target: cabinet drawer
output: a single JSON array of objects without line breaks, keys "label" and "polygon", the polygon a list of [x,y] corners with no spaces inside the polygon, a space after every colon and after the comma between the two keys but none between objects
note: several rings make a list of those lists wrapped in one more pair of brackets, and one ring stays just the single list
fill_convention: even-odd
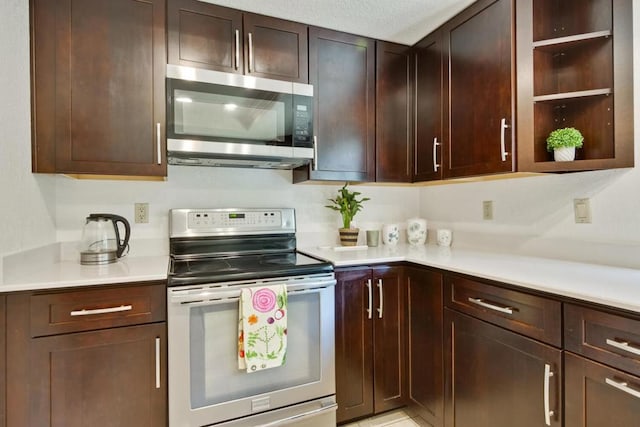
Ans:
[{"label": "cabinet drawer", "polygon": [[121,326],[141,324],[162,321],[166,320],[166,285],[162,284],[86,289],[31,295],[31,336],[34,337],[100,329]]},{"label": "cabinet drawer", "polygon": [[625,316],[612,314],[567,303],[564,308],[565,320],[564,332],[565,336],[565,348],[573,352],[636,375],[640,375],[640,320],[633,319]]},{"label": "cabinet drawer", "polygon": [[447,294],[445,298],[445,304],[449,307],[544,342],[560,347],[562,338],[561,317],[561,303],[547,298],[535,296],[522,292],[506,289],[457,276],[447,276]]}]

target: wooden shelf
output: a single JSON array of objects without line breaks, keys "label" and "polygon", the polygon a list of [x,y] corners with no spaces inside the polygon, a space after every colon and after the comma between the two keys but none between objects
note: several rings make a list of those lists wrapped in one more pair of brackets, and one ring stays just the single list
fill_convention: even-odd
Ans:
[{"label": "wooden shelf", "polygon": [[564,100],[569,100],[579,98],[591,97],[609,95],[613,93],[612,88],[604,88],[602,89],[588,90],[582,91],[570,92],[553,94],[538,96],[534,96],[533,99],[534,102],[544,102]]},{"label": "wooden shelf", "polygon": [[600,31],[581,34],[557,38],[542,40],[533,42],[533,48],[553,51],[558,50],[562,50],[593,41],[594,40],[613,36],[610,30],[606,30],[604,31]]}]

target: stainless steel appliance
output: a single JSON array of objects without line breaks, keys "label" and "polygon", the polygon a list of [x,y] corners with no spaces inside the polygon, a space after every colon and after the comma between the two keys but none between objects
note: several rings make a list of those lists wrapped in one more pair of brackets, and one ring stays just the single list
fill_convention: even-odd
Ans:
[{"label": "stainless steel appliance", "polygon": [[[295,219],[294,209],[175,209],[170,211],[170,263],[168,284],[169,378],[169,411],[170,427],[219,426],[263,426],[286,425],[305,427],[325,427],[335,425],[334,304],[335,278],[332,265],[296,252]],[[287,356],[284,366],[249,373],[238,369],[237,354],[239,297],[242,287],[286,283],[288,297]]]},{"label": "stainless steel appliance", "polygon": [[[80,260],[81,264],[90,265],[105,264],[116,262],[118,258],[122,257],[125,250],[128,250],[128,244],[130,236],[130,223],[123,217],[118,215],[99,213],[89,215],[84,226],[80,246]],[[120,238],[120,234],[118,226],[119,223],[123,225],[125,233],[123,239]]]},{"label": "stainless steel appliance", "polygon": [[304,84],[273,80],[167,64],[167,143],[169,164],[184,165],[225,166],[289,169],[309,163],[314,157],[313,120],[313,86]]}]

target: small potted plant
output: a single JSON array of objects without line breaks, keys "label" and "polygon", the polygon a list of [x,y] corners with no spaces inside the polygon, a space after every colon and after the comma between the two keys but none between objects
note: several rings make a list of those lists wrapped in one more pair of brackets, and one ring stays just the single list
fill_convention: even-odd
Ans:
[{"label": "small potted plant", "polygon": [[351,223],[354,217],[362,208],[362,203],[370,199],[366,197],[356,198],[362,193],[358,192],[353,192],[347,189],[348,181],[342,188],[338,190],[338,195],[334,198],[327,199],[333,204],[331,205],[326,205],[327,208],[340,212],[342,217],[343,227],[339,229],[341,244],[344,246],[354,246],[357,244],[359,229],[357,228],[351,228]]},{"label": "small potted plant", "polygon": [[555,161],[573,161],[575,158],[575,148],[579,148],[583,146],[584,139],[582,134],[576,129],[572,127],[567,128],[557,129],[552,131],[546,140],[547,144],[547,151],[553,151]]}]

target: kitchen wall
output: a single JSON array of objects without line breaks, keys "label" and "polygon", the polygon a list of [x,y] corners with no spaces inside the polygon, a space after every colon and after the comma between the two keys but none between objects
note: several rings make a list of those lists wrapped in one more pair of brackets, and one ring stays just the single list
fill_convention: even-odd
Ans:
[{"label": "kitchen wall", "polygon": [[[575,259],[640,268],[640,137],[640,37],[640,5],[634,1],[633,15],[634,39],[634,94],[635,104],[634,125],[636,138],[635,151],[635,168],[618,170],[564,174],[552,174],[536,177],[486,182],[424,187],[420,191],[420,214],[430,220],[434,226],[451,227],[459,237],[458,242],[478,246],[567,259]],[[592,224],[576,224],[574,220],[573,198],[589,198],[592,214]],[[494,218],[491,222],[482,220],[482,204],[483,200],[494,200]]]},{"label": "kitchen wall", "polygon": [[[170,167],[167,182],[84,181],[58,176],[30,174],[30,129],[28,2],[21,0],[4,0],[0,5],[0,90],[4,97],[0,107],[0,243],[0,256],[56,242],[76,242],[80,237],[84,218],[88,213],[102,211],[118,213],[132,220],[134,202],[148,202],[150,206],[150,223],[133,225],[133,252],[140,254],[166,250],[166,245],[168,209],[175,207],[237,206],[291,206],[297,209],[301,245],[332,244],[337,242],[338,214],[323,208],[327,198],[334,195],[339,185],[291,185],[290,172],[279,171]],[[454,245],[470,244],[533,253],[640,267],[640,145],[637,145],[635,169],[568,174],[485,182],[419,187],[361,185],[357,188],[372,199],[357,219],[362,228],[392,221],[400,222],[418,214],[430,220],[429,228],[447,226],[454,230]],[[635,79],[635,134],[640,131],[640,33],[640,7],[634,9]],[[593,220],[592,224],[573,224],[572,200],[577,197],[590,197]],[[493,221],[482,221],[482,200],[494,200],[495,217]]]},{"label": "kitchen wall", "polygon": [[0,109],[0,254],[16,252],[35,247],[55,241],[56,235],[55,213],[56,181],[53,176],[31,174],[30,111],[30,98],[29,41],[28,30],[29,26],[28,1],[20,0],[3,0],[0,5],[0,92],[3,96]]}]

